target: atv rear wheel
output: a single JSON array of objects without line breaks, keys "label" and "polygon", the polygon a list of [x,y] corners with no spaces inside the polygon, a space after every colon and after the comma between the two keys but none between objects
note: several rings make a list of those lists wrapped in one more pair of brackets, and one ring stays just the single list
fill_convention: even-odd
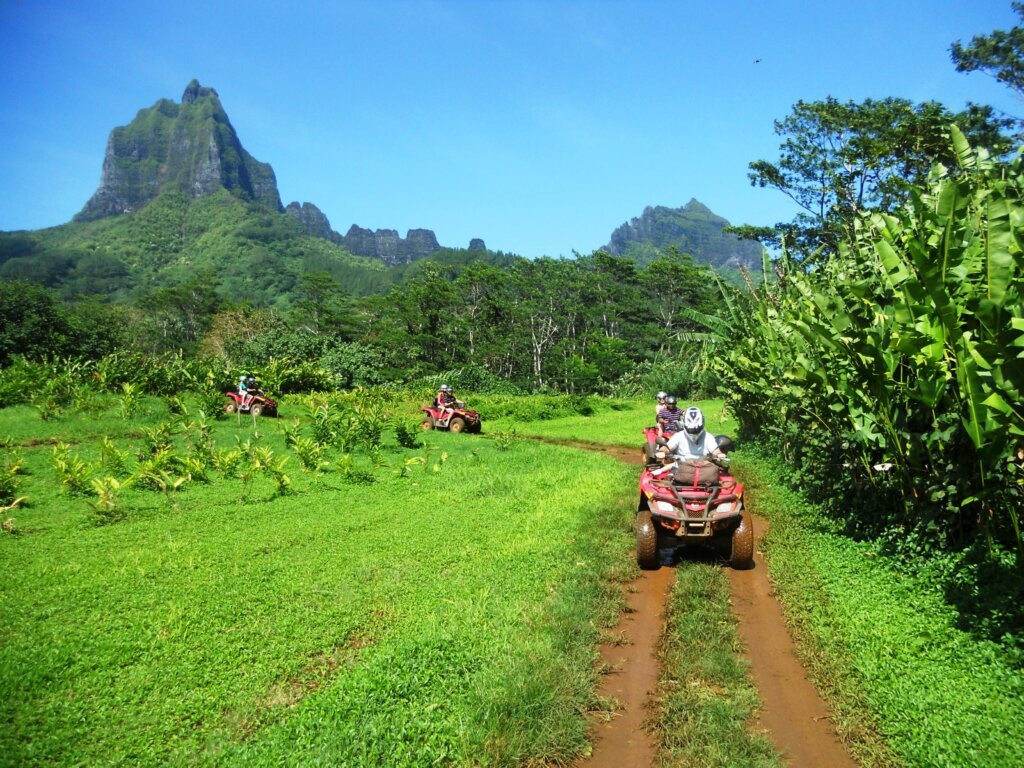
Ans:
[{"label": "atv rear wheel", "polygon": [[231,401],[224,406],[224,410],[226,414],[233,414],[237,412],[238,408],[237,403]]},{"label": "atv rear wheel", "polygon": [[456,416],[451,419],[449,423],[449,430],[454,433],[460,433],[464,431],[466,427],[466,423],[464,419]]},{"label": "atv rear wheel", "polygon": [[434,429],[434,422],[432,418],[428,416],[421,423],[421,429],[424,431],[428,431]]},{"label": "atv rear wheel", "polygon": [[732,534],[730,564],[734,569],[741,570],[748,569],[753,566],[754,543],[754,537],[752,519],[748,510],[744,509],[739,524]]},{"label": "atv rear wheel", "polygon": [[639,512],[635,521],[636,539],[636,557],[638,566],[645,570],[657,570],[660,564],[657,549],[657,530],[649,510],[645,509]]}]

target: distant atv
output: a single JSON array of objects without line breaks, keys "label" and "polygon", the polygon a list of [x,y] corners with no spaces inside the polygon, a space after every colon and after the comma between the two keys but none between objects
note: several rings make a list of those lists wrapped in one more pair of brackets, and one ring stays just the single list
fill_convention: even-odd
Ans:
[{"label": "distant atv", "polygon": [[453,409],[448,413],[444,413],[445,409],[434,405],[424,406],[420,409],[425,415],[421,425],[423,430],[440,429],[446,429],[455,433],[460,433],[464,431],[472,433],[480,433],[482,426],[481,416],[477,411],[465,408],[465,403],[461,401],[456,401]]},{"label": "distant atv", "polygon": [[[674,551],[689,544],[711,544],[728,556],[733,569],[747,569],[753,564],[754,541],[752,520],[749,511],[744,508],[743,487],[729,472],[727,460],[717,463],[707,459],[698,461],[678,461],[666,465],[649,460],[641,473],[639,481],[639,500],[635,522],[638,565],[644,569],[656,569],[660,566],[659,551],[667,549]],[[720,446],[724,451],[732,442],[726,438],[719,438]]]},{"label": "distant atv", "polygon": [[248,404],[242,405],[242,396],[236,391],[225,392],[225,396],[231,399],[225,406],[225,412],[229,414],[238,413],[246,413],[256,416],[264,415],[270,417],[276,417],[278,413],[278,405],[276,401],[264,394],[261,389],[250,392],[251,398]]}]

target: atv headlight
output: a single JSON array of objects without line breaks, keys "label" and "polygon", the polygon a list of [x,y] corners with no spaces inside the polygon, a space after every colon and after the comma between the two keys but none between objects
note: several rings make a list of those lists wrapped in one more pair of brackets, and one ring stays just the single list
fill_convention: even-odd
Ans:
[{"label": "atv headlight", "polygon": [[655,501],[655,507],[658,512],[670,514],[676,512],[676,507],[669,502],[661,501]]}]

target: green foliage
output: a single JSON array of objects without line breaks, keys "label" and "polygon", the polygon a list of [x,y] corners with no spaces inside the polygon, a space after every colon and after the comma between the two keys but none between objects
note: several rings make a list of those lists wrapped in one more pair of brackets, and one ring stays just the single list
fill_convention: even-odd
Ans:
[{"label": "green foliage", "polygon": [[[988,35],[975,36],[967,46],[957,42],[953,43],[950,49],[951,57],[958,72],[969,72],[980,71],[991,76],[1011,89],[1019,95],[1024,96],[1024,27],[1015,26],[1008,30],[996,30]],[[1014,2],[1010,4],[1018,17],[1024,20],[1024,3]]]},{"label": "green foliage", "polygon": [[1000,132],[1007,121],[995,118],[991,108],[973,106],[956,115],[935,101],[916,104],[904,99],[892,98],[842,103],[831,97],[819,102],[798,101],[789,117],[775,123],[775,132],[784,137],[778,162],[760,160],[750,163],[752,185],[777,189],[796,203],[802,210],[791,224],[779,224],[776,228],[786,234],[789,251],[812,264],[835,254],[841,242],[853,237],[856,218],[867,211],[890,212],[907,200],[913,185],[923,183],[935,162],[954,167],[956,157],[949,139],[949,125],[955,124],[980,146],[1005,149],[1008,142]]},{"label": "green foliage", "polygon": [[393,426],[397,442],[402,448],[411,449],[419,447],[420,443],[420,425],[418,421],[412,421],[400,419],[396,419]]},{"label": "green foliage", "polygon": [[70,496],[82,496],[87,494],[90,486],[92,467],[79,456],[72,453],[68,444],[59,441],[51,450],[51,463],[59,482]]},{"label": "green foliage", "polygon": [[0,367],[9,365],[19,356],[34,360],[61,357],[95,356],[113,350],[120,337],[115,312],[99,312],[94,305],[64,305],[53,293],[36,282],[0,279],[0,317],[5,318],[0,328]]},{"label": "green foliage", "polygon": [[760,289],[748,309],[734,300],[735,347],[721,367],[745,430],[761,433],[797,464],[800,482],[816,491],[853,530],[864,536],[886,532],[895,548],[916,552],[968,547],[978,538],[1020,548],[1020,487],[1014,458],[1024,439],[1024,358],[1014,352],[1024,346],[1022,254],[1013,223],[1021,217],[1024,162],[996,163],[983,151],[974,151],[955,127],[956,171],[938,168],[926,187],[911,192],[908,205],[896,213],[861,217],[852,227],[855,237],[821,268],[805,273],[784,257],[778,265],[779,280]]},{"label": "green foliage", "polygon": [[[786,468],[775,456],[768,459],[743,451],[741,466],[752,508],[771,515],[771,528],[762,542],[774,584],[787,608],[787,616],[816,684],[836,710],[836,719],[861,764],[890,765],[899,762],[911,767],[972,765],[1015,766],[1024,756],[1014,723],[1023,716],[1020,645],[978,639],[974,617],[944,599],[943,577],[927,561],[910,568],[883,555],[876,542],[858,542],[833,532],[827,515],[805,497],[776,482]],[[983,594],[994,596],[1008,584],[975,582]]]},{"label": "green foliage", "polygon": [[100,522],[108,522],[118,519],[123,511],[118,507],[117,494],[124,484],[116,478],[108,476],[101,478],[94,478],[90,481],[95,498],[90,500],[89,503]]},{"label": "green foliage", "polygon": [[24,458],[20,452],[14,449],[4,448],[2,460],[0,464],[0,506],[5,507],[12,504],[17,497],[17,490],[20,483],[20,478],[25,472]]}]

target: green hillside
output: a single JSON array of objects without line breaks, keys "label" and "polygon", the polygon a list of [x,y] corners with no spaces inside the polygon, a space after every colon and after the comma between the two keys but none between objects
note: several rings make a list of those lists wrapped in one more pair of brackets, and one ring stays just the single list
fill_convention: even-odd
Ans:
[{"label": "green hillside", "polygon": [[54,288],[65,296],[104,295],[114,301],[130,301],[152,291],[186,282],[198,275],[210,275],[224,297],[261,306],[277,306],[306,272],[326,272],[352,294],[363,295],[381,290],[392,281],[388,268],[378,261],[355,256],[331,242],[306,235],[293,217],[243,202],[223,189],[209,196],[190,199],[183,192],[166,191],[135,214],[86,222],[76,222],[43,230],[0,233],[0,280],[26,279]]}]

